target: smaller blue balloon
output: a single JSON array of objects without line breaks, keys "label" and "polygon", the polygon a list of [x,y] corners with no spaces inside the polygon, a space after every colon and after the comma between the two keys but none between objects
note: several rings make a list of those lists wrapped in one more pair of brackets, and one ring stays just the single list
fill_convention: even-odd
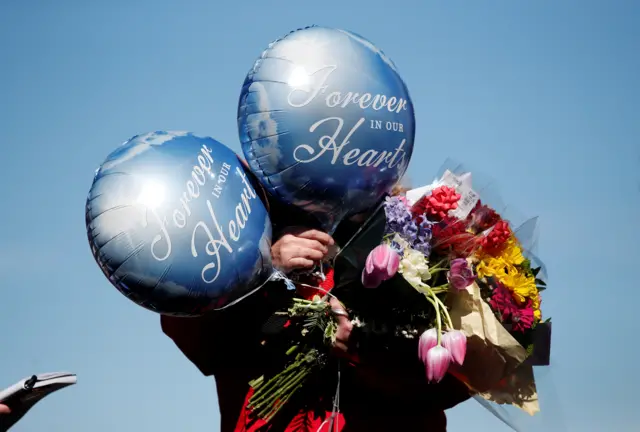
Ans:
[{"label": "smaller blue balloon", "polygon": [[412,102],[406,86],[392,61],[372,43],[359,35],[340,29],[312,26],[291,33],[269,45],[247,75],[240,96],[238,112],[238,128],[244,154],[253,171],[271,194],[314,215],[327,231],[331,231],[345,216],[372,209],[404,174],[412,154],[415,134],[415,120]]},{"label": "smaller blue balloon", "polygon": [[110,155],[96,173],[86,204],[86,222],[89,241],[94,258],[105,275],[120,292],[139,305],[162,314],[182,316],[195,316],[233,304],[252,292],[273,273],[270,251],[271,239],[271,223],[266,209],[250,180],[250,175],[233,151],[212,138],[201,138],[185,132],[157,132],[133,137]]}]

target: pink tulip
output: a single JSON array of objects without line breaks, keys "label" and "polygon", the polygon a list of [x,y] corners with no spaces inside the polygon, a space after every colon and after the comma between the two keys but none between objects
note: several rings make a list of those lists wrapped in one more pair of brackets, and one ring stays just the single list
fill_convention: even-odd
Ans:
[{"label": "pink tulip", "polygon": [[437,331],[433,328],[431,328],[422,333],[419,340],[419,344],[418,355],[420,360],[426,362],[427,355],[428,351],[437,345]]},{"label": "pink tulip", "polygon": [[429,382],[440,382],[446,374],[451,360],[451,354],[447,349],[440,345],[436,345],[427,352],[426,361],[426,366],[427,378]]},{"label": "pink tulip", "polygon": [[398,253],[393,250],[390,246],[384,244],[378,246],[370,252],[367,258],[364,270],[362,276],[362,282],[365,287],[370,288],[375,288],[385,281],[389,279],[395,275],[398,269],[400,261],[400,257]]},{"label": "pink tulip", "polygon": [[365,268],[362,273],[361,278],[362,285],[366,288],[375,288],[379,286],[383,281],[379,276],[378,274],[372,273],[368,273]]},{"label": "pink tulip", "polygon": [[451,354],[453,362],[454,361],[460,365],[462,365],[464,361],[466,353],[466,344],[467,346],[466,336],[461,331],[453,330],[446,333],[442,336],[442,344]]}]

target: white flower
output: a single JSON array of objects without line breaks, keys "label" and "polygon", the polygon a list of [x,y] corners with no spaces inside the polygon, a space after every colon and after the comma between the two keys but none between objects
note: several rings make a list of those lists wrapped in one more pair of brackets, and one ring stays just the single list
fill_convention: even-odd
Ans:
[{"label": "white flower", "polygon": [[425,256],[422,253],[410,248],[406,248],[404,251],[404,255],[399,266],[399,271],[403,276],[412,286],[420,291],[426,286],[423,281],[429,280],[431,277],[427,260]]}]

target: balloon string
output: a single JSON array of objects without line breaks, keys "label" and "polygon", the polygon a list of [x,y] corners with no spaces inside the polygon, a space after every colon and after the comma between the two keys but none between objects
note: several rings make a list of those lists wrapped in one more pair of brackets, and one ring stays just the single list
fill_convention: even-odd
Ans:
[{"label": "balloon string", "polygon": [[320,287],[316,286],[314,286],[303,283],[298,282],[297,285],[308,288],[314,289],[320,291],[326,295],[326,297],[331,297],[337,300],[339,299],[334,295],[328,291]]},{"label": "balloon string", "polygon": [[384,207],[384,202],[377,207],[365,221],[365,222],[361,224],[359,228],[339,250],[333,259],[334,265],[336,260],[341,254],[358,236],[368,225],[377,215],[380,209]]},{"label": "balloon string", "polygon": [[324,266],[323,262],[319,262],[318,267],[318,276],[321,278],[323,282],[326,281],[326,276],[324,272]]},{"label": "balloon string", "polygon": [[278,270],[274,270],[274,272],[260,285],[252,290],[241,297],[222,307],[215,309],[218,310],[223,310],[232,306],[238,303],[258,291],[270,282],[280,280],[284,281],[285,284],[289,290],[296,290],[296,284],[303,287],[314,289],[321,292],[325,294],[325,301],[329,296],[337,300],[339,299],[328,291],[320,287],[298,282],[295,283],[290,279],[282,272]]},{"label": "balloon string", "polygon": [[[271,281],[282,280],[290,291],[295,290],[295,283],[285,275],[282,271],[274,269],[273,273],[260,285],[241,297],[220,308],[215,309],[218,310],[224,310],[238,303],[258,291]],[[376,216],[378,212],[383,206],[385,204],[380,204],[377,209],[373,212],[353,235],[349,239],[342,248],[340,248],[333,259],[333,265],[342,252],[348,247]],[[298,285],[318,290],[326,293],[325,300],[330,296],[337,300],[339,299],[327,291],[319,287],[309,285],[302,283],[298,283]],[[320,267],[320,274],[323,281],[326,279],[321,262]]]},{"label": "balloon string", "polygon": [[279,270],[274,269],[273,273],[261,284],[247,293],[235,300],[222,307],[215,309],[216,310],[223,310],[228,308],[236,304],[250,296],[258,291],[264,287],[264,286],[273,281],[280,280],[284,281],[285,284],[289,290],[295,290],[295,285],[284,273]]},{"label": "balloon string", "polygon": [[331,414],[329,426],[329,432],[339,432],[339,428],[338,415],[340,411],[339,407],[340,403],[340,395],[341,373],[340,367],[342,362],[338,362],[338,376],[336,389],[336,393],[334,399],[332,414]]}]

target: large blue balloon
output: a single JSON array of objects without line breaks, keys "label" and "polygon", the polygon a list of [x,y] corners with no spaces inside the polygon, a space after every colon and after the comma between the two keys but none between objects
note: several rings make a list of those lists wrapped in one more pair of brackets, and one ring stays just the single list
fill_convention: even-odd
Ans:
[{"label": "large blue balloon", "polygon": [[314,26],[293,32],[271,44],[257,61],[247,76],[239,100],[238,125],[243,151],[253,171],[272,194],[315,215],[330,232],[343,217],[372,208],[404,174],[412,154],[415,132],[415,121],[413,107],[408,91],[391,60],[370,42],[358,35],[342,30]]},{"label": "large blue balloon", "polygon": [[96,173],[86,204],[86,221],[90,246],[95,259],[106,276],[120,292],[139,305],[164,314],[190,316],[225,307],[247,295],[273,273],[270,251],[271,223],[263,203],[251,184],[244,167],[235,153],[214,139],[197,137],[189,133],[171,132],[156,132],[133,137],[110,155]]}]

